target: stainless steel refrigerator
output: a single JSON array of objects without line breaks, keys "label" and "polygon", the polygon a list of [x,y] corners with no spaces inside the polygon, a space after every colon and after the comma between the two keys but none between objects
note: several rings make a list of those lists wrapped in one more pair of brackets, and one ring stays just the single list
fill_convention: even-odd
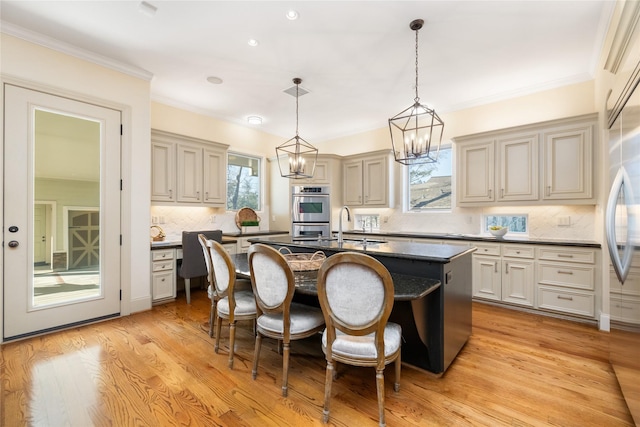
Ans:
[{"label": "stainless steel refrigerator", "polygon": [[640,426],[640,85],[640,62],[632,68],[631,76],[616,102],[616,107],[610,111],[608,121],[610,125],[609,134],[609,146],[610,164],[609,175],[611,186],[606,212],[606,225],[607,245],[611,263],[610,280],[610,311],[611,315],[610,360],[628,406],[636,424]]}]

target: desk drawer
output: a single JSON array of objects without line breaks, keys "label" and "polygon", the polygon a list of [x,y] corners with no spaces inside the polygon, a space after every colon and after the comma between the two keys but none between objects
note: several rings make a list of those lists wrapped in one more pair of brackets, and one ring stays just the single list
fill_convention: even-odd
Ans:
[{"label": "desk drawer", "polygon": [[588,266],[546,263],[538,262],[538,282],[541,284],[567,287],[580,289],[593,290],[595,281],[595,268]]},{"label": "desk drawer", "polygon": [[169,260],[167,261],[156,261],[152,263],[152,270],[153,272],[174,270],[174,264],[173,260]]},{"label": "desk drawer", "polygon": [[174,249],[166,249],[162,250],[152,250],[152,261],[170,260],[174,259]]},{"label": "desk drawer", "polygon": [[595,314],[595,296],[591,293],[584,293],[577,291],[538,286],[538,308],[543,309],[572,314],[586,316],[593,318]]}]

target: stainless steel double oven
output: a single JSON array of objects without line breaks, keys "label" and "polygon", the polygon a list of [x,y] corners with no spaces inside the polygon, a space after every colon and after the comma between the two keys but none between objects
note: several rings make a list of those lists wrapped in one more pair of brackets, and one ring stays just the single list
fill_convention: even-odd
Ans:
[{"label": "stainless steel double oven", "polygon": [[330,187],[326,186],[294,186],[292,189],[292,234],[293,239],[302,240],[309,240],[321,238],[329,238],[331,234],[331,229],[330,222],[331,218],[330,197]]}]

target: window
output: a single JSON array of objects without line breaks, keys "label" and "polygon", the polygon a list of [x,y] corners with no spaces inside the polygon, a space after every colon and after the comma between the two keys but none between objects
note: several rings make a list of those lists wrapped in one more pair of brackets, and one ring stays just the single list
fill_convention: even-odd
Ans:
[{"label": "window", "polygon": [[452,164],[452,148],[441,148],[438,157],[438,161],[434,163],[415,165],[408,166],[408,210],[416,212],[424,211],[443,210],[451,209],[451,186]]},{"label": "window", "polygon": [[248,207],[255,210],[260,210],[261,204],[261,159],[257,158],[233,153],[228,153],[227,181],[227,210],[237,210],[243,207]]},{"label": "window", "polygon": [[510,233],[528,234],[528,215],[524,214],[520,214],[516,215],[486,215],[484,223],[484,232],[487,233],[490,226],[498,226],[507,227]]}]

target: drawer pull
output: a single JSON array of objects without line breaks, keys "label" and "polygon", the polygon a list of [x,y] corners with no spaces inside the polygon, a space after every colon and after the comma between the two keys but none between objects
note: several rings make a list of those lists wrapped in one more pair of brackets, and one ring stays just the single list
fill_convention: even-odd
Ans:
[{"label": "drawer pull", "polygon": [[516,251],[516,254],[520,254],[520,251]]},{"label": "drawer pull", "polygon": [[165,278],[162,278],[161,281],[164,282],[165,280]]},{"label": "drawer pull", "polygon": [[494,262],[494,272],[497,273],[498,271],[497,262]]},{"label": "drawer pull", "polygon": [[572,271],[558,270],[558,274],[564,274],[573,275],[573,272]]},{"label": "drawer pull", "polygon": [[558,295],[557,298],[558,299],[572,301],[573,301],[573,298],[569,296],[568,297],[566,296]]},{"label": "drawer pull", "polygon": [[634,308],[630,306],[625,306],[620,304],[616,304],[616,308],[627,309],[627,310],[631,310]]},{"label": "drawer pull", "polygon": [[556,255],[560,258],[573,258],[573,255],[571,254],[558,254]]}]

